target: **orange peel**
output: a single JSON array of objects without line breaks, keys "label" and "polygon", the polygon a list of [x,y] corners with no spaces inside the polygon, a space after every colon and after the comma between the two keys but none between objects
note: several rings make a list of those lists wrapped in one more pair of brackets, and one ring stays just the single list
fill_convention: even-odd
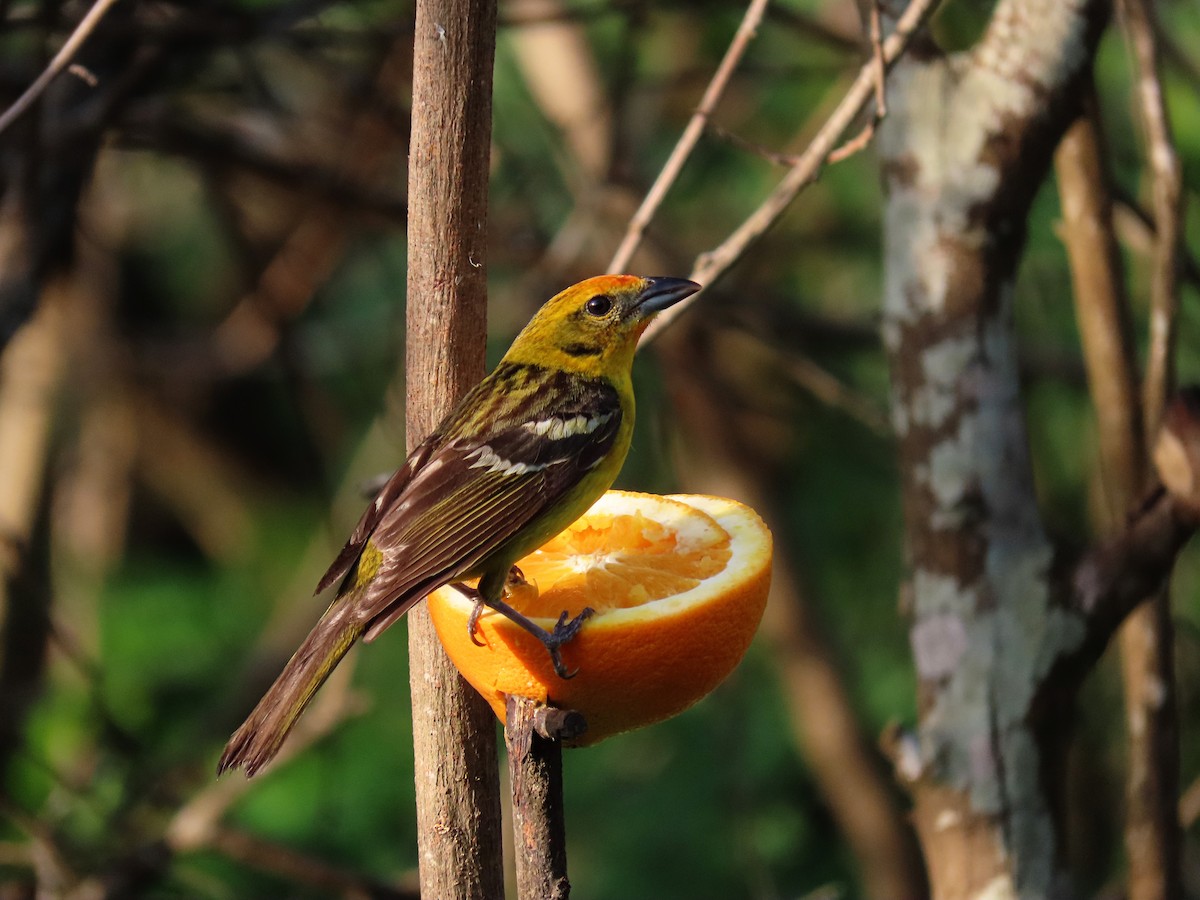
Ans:
[{"label": "orange peel", "polygon": [[449,585],[429,595],[429,610],[443,647],[465,678],[486,699],[503,722],[507,695],[521,696],[580,712],[587,718],[588,730],[569,744],[586,747],[608,736],[665,719],[693,705],[723,681],[743,657],[762,617],[770,582],[772,547],[771,533],[753,510],[730,499],[700,495],[654,495],[609,490],[582,518],[518,564],[528,583],[511,586],[507,602],[550,631],[563,610],[572,618],[586,606],[596,612],[561,650],[566,666],[577,673],[571,680],[558,677],[543,644],[502,615],[489,610],[481,616],[473,642],[466,629],[473,602]]}]

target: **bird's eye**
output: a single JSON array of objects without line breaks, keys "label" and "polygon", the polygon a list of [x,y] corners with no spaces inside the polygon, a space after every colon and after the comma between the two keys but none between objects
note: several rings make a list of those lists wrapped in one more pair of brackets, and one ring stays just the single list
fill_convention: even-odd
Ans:
[{"label": "bird's eye", "polygon": [[597,317],[602,317],[608,314],[612,308],[613,304],[612,299],[605,295],[598,295],[589,299],[585,305],[585,309],[588,314]]}]

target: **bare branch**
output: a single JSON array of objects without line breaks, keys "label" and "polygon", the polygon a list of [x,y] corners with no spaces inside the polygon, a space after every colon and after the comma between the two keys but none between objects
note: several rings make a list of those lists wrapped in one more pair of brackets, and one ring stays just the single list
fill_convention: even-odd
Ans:
[{"label": "bare branch", "polygon": [[1146,457],[1128,298],[1125,289],[1123,268],[1113,229],[1113,205],[1094,102],[1089,101],[1087,110],[1065,135],[1056,153],[1055,162],[1064,221],[1062,233],[1067,248],[1084,359],[1099,433],[1098,444],[1105,487],[1105,529],[1119,527],[1143,486]]},{"label": "bare branch", "polygon": [[416,888],[402,889],[370,878],[312,857],[286,846],[238,829],[221,828],[213,835],[212,848],[231,859],[260,870],[270,872],[293,883],[319,892],[323,895],[352,898],[369,897],[373,900],[420,900],[420,893]]},{"label": "bare branch", "polygon": [[41,96],[52,80],[67,67],[78,50],[95,29],[103,17],[116,2],[116,0],[96,0],[43,72],[26,90],[0,117],[0,134]]},{"label": "bare branch", "polygon": [[767,0],[752,0],[725,54],[696,109],[654,183],[631,220],[625,235],[607,268],[610,273],[620,272],[626,267],[663,199],[676,179],[703,132],[705,125],[724,92],[735,69],[755,35],[767,5]]},{"label": "bare branch", "polygon": [[[1120,238],[1132,250],[1144,256],[1152,256],[1157,240],[1157,232],[1151,216],[1137,201],[1120,190],[1118,186],[1114,186],[1114,209],[1115,227]],[[1193,288],[1200,289],[1200,262],[1189,250],[1185,244],[1181,243],[1179,249],[1180,277]]]},{"label": "bare branch", "polygon": [[1071,570],[1069,595],[1071,608],[1086,617],[1088,639],[1076,653],[1062,659],[1078,664],[1084,671],[1097,659],[1118,627],[1134,607],[1161,587],[1182,547],[1195,532],[1196,520],[1193,512],[1167,491],[1157,488],[1131,517],[1123,532],[1089,552]]},{"label": "bare branch", "polygon": [[786,372],[802,388],[828,407],[840,410],[852,417],[881,437],[890,438],[893,434],[885,411],[869,398],[843,382],[808,356],[794,354],[783,363]]},{"label": "bare branch", "polygon": [[[1130,860],[1129,890],[1132,900],[1155,900],[1182,895],[1178,811],[1179,772],[1178,724],[1176,720],[1172,622],[1166,582],[1169,571],[1164,572],[1163,587],[1123,625],[1121,633],[1122,665],[1130,754],[1126,790],[1125,838]],[[1149,443],[1156,436],[1168,393],[1173,389],[1175,377],[1175,347],[1179,307],[1178,256],[1182,226],[1181,166],[1173,141],[1159,71],[1160,65],[1153,10],[1148,0],[1123,0],[1118,4],[1136,62],[1136,79],[1151,176],[1156,237],[1152,255],[1149,337],[1143,392],[1144,439]],[[1172,409],[1172,425],[1180,425],[1179,404]],[[1173,438],[1171,429],[1165,428],[1159,443]]]},{"label": "bare branch", "polygon": [[871,0],[868,16],[869,39],[872,52],[872,59],[875,64],[875,87],[874,108],[871,119],[857,136],[830,153],[828,160],[833,165],[859,152],[869,144],[874,135],[877,124],[886,114],[886,67],[883,55],[881,14],[878,0]]},{"label": "bare branch", "polygon": [[[171,851],[178,853],[191,852],[212,846],[220,829],[221,821],[230,808],[254,788],[258,782],[242,778],[226,778],[210,782],[176,810],[164,830],[164,840]],[[346,720],[362,714],[367,705],[363,698],[350,692],[353,669],[352,658],[346,660],[334,671],[309,711],[299,722],[274,762],[272,768],[279,768],[287,761],[300,755],[313,745],[331,733]]]},{"label": "bare branch", "polygon": [[712,124],[709,128],[710,133],[717,137],[727,141],[735,147],[750,153],[772,164],[782,166],[790,166],[794,164],[797,158],[795,154],[775,151],[751,141],[720,125]]},{"label": "bare branch", "polygon": [[1178,257],[1182,219],[1182,186],[1181,165],[1174,144],[1159,72],[1159,54],[1153,21],[1154,13],[1148,0],[1120,0],[1119,5],[1128,38],[1134,51],[1141,116],[1147,144],[1147,155],[1153,178],[1153,211],[1156,235],[1151,292],[1150,334],[1143,393],[1145,420],[1148,434],[1153,434],[1158,425],[1166,398],[1174,383],[1174,349],[1178,315]]},{"label": "bare branch", "polygon": [[[1102,532],[1110,535],[1119,528],[1146,478],[1146,457],[1129,306],[1114,232],[1109,177],[1104,164],[1094,100],[1068,132],[1055,154],[1077,313],[1098,431],[1104,505],[1099,515]],[[1169,599],[1162,590],[1145,597],[1122,624],[1119,639],[1129,747],[1125,821],[1131,896],[1136,900],[1174,896],[1178,891],[1180,841],[1177,809],[1178,751]]]},{"label": "bare branch", "polygon": [[[689,278],[706,286],[713,284],[775,223],[799,193],[817,178],[837,142],[875,94],[878,85],[876,59],[872,58],[865,63],[843,99],[790,170],[766,199],[719,247],[698,257]],[[939,0],[913,0],[897,21],[894,29],[883,42],[883,63],[890,70],[938,5]],[[643,336],[643,342],[651,341],[695,301],[697,294],[659,315]]]}]

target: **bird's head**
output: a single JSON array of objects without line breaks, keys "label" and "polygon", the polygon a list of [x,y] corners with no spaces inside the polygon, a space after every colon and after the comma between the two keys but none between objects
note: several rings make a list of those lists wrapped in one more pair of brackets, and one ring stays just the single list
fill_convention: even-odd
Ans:
[{"label": "bird's head", "polygon": [[505,357],[506,361],[528,363],[598,375],[628,372],[638,340],[654,314],[699,291],[702,286],[689,280],[670,277],[645,277],[626,275],[605,275],[587,279],[568,288],[546,302],[516,339]]}]

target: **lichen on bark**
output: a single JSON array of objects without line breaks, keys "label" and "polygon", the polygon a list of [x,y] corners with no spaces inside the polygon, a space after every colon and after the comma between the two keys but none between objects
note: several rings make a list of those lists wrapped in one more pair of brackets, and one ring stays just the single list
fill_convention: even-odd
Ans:
[{"label": "lichen on bark", "polygon": [[[884,218],[885,276],[882,329],[892,371],[892,415],[900,446],[912,617],[910,639],[920,683],[919,743],[923,768],[916,785],[918,817],[936,897],[1049,896],[1059,888],[1057,831],[1045,780],[1048,752],[1037,720],[1039,691],[1058,660],[1076,651],[1087,637],[1083,616],[1054,597],[1053,552],[1038,510],[1023,409],[1013,314],[1016,274],[1030,201],[1049,165],[1051,148],[1071,119],[1071,87],[1087,67],[1106,10],[1101,3],[999,2],[984,37],[970,51],[946,56],[931,51],[904,60],[890,80],[888,117],[879,130],[879,144],[887,194]],[[952,844],[956,854],[974,854],[978,861],[961,867],[933,857]]]}]

